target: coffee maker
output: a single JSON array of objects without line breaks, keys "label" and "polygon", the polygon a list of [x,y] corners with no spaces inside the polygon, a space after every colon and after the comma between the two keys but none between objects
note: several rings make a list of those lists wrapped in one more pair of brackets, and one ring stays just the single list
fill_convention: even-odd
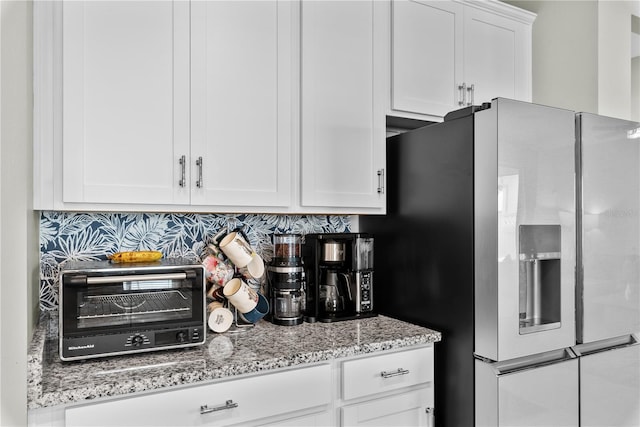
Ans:
[{"label": "coffee maker", "polygon": [[374,316],[372,296],[373,276],[373,250],[374,240],[372,235],[365,233],[324,233],[322,234],[306,234],[303,248],[303,258],[306,274],[307,291],[304,317],[307,322],[330,322],[355,319]]},{"label": "coffee maker", "polygon": [[267,281],[268,289],[267,293],[270,304],[270,312],[265,318],[276,325],[291,326],[303,323],[303,313],[305,302],[304,280],[305,276],[301,254],[301,234],[275,234],[273,238],[274,248],[274,255],[267,267]]}]

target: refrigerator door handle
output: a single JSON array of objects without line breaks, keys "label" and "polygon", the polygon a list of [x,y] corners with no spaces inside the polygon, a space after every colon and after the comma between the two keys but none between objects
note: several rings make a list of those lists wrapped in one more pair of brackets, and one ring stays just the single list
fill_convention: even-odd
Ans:
[{"label": "refrigerator door handle", "polygon": [[633,334],[602,340],[596,342],[576,345],[570,349],[579,357],[597,353],[616,349],[638,345],[640,344],[639,338]]},{"label": "refrigerator door handle", "polygon": [[577,357],[575,353],[569,348],[555,350],[543,353],[500,362],[494,362],[491,364],[496,376],[500,377],[518,373],[529,370],[571,360]]}]

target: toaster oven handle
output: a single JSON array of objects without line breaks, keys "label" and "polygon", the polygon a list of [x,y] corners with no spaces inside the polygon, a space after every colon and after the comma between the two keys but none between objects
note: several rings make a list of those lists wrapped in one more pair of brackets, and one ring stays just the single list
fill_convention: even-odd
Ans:
[{"label": "toaster oven handle", "polygon": [[164,274],[156,274],[134,275],[106,276],[86,277],[86,284],[91,285],[130,281],[165,280],[183,280],[187,278],[187,273],[168,273]]}]

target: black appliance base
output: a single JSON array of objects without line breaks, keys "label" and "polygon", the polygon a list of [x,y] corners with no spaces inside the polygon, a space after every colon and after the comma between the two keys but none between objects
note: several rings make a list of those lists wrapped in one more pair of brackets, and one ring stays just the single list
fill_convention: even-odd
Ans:
[{"label": "black appliance base", "polygon": [[317,317],[316,320],[323,323],[328,323],[349,320],[353,320],[372,317],[376,317],[378,314],[375,312],[365,312],[361,313],[342,314],[330,315],[322,315]]}]

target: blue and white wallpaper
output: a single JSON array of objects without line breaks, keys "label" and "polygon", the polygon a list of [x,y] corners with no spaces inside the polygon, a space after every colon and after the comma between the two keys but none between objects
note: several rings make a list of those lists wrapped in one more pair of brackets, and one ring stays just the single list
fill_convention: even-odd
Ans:
[{"label": "blue and white wallpaper", "polygon": [[108,255],[119,251],[140,250],[157,250],[162,252],[165,258],[184,257],[200,260],[207,255],[206,246],[212,242],[215,235],[223,229],[232,230],[241,227],[253,248],[267,263],[272,257],[272,235],[276,233],[297,233],[301,234],[331,232],[350,232],[350,216],[304,215],[214,214],[138,213],[98,213],[42,212],[40,220],[40,309],[45,310],[58,309],[58,277],[61,266],[66,260],[105,260]]}]

